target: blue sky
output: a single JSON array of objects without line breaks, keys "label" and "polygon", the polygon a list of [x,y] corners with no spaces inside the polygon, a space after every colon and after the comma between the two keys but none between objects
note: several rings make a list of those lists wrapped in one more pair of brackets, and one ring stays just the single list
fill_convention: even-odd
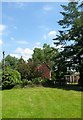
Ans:
[{"label": "blue sky", "polygon": [[[26,61],[30,56],[31,58],[32,52],[33,54],[33,49],[36,47],[42,48],[43,44],[46,43],[51,45],[52,47],[53,45],[53,41],[52,39],[56,37],[56,34],[58,34],[58,30],[62,29],[61,28],[58,24],[57,22],[61,19],[62,19],[62,15],[59,13],[63,10],[61,6],[59,5],[64,4],[68,4],[65,2],[53,2],[55,3],[47,2],[23,2],[3,2],[2,5],[2,20],[0,24],[0,53],[3,49],[5,51],[6,55],[11,54],[9,55],[15,56],[19,58],[21,55]],[[1,47],[2,45],[2,49],[1,51]]]}]

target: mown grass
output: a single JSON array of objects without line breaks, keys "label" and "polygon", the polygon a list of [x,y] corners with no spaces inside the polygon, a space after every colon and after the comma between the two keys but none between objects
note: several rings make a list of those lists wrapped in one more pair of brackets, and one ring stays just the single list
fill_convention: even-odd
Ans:
[{"label": "mown grass", "polygon": [[0,91],[0,119],[2,116],[2,91]]},{"label": "mown grass", "polygon": [[2,117],[5,118],[81,118],[81,92],[70,90],[70,91],[54,88],[49,88],[37,87],[35,88],[18,89],[6,90],[2,91],[2,101],[3,99],[2,106]]}]

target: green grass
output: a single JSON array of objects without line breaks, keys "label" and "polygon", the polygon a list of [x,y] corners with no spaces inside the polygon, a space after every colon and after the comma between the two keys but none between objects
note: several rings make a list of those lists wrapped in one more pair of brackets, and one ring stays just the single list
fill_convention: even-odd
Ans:
[{"label": "green grass", "polygon": [[2,91],[0,91],[0,119],[2,116]]},{"label": "green grass", "polygon": [[36,87],[38,88],[34,88],[18,89],[6,90],[2,91],[2,97],[3,101],[2,106],[2,117],[5,118],[81,118],[81,92],[74,91],[70,90],[70,91],[54,88],[50,88]]}]

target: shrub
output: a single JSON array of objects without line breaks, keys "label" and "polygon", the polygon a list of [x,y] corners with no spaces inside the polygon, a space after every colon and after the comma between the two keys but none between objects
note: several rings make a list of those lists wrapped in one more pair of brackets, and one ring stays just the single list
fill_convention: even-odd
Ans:
[{"label": "shrub", "polygon": [[64,78],[60,78],[55,81],[55,85],[59,86],[63,86],[67,84],[67,82]]},{"label": "shrub", "polygon": [[50,87],[54,86],[53,81],[46,78],[42,79],[41,82],[42,86],[46,87]]},{"label": "shrub", "polygon": [[32,78],[32,83],[36,85],[42,84],[41,83],[41,78],[34,78],[33,80]]},{"label": "shrub", "polygon": [[32,81],[29,80],[28,83],[28,85],[32,85],[33,84]]},{"label": "shrub", "polygon": [[22,80],[21,87],[33,87],[34,86],[31,80],[23,79]]},{"label": "shrub", "polygon": [[19,72],[15,70],[13,70],[7,67],[5,70],[5,72],[2,76],[2,89],[9,89],[15,86],[15,85],[20,83],[21,81],[21,76]]},{"label": "shrub", "polygon": [[26,86],[27,84],[28,86],[28,80],[26,79],[22,79],[22,87]]}]

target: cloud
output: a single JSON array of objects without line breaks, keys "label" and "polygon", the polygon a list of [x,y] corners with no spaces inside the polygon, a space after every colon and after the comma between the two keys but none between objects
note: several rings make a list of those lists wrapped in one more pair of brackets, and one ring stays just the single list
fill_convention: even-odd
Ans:
[{"label": "cloud", "polygon": [[54,31],[50,31],[45,35],[43,35],[43,39],[46,40],[47,40],[51,39],[56,38],[56,31],[52,30]]},{"label": "cloud", "polygon": [[17,30],[17,26],[13,26],[14,29]]},{"label": "cloud", "polygon": [[25,45],[29,43],[28,42],[24,40],[15,40],[17,39],[13,37],[9,38],[13,41],[14,41],[19,44]]},{"label": "cloud", "polygon": [[48,27],[44,25],[40,25],[39,27],[38,25],[38,28],[45,31],[49,31],[49,27]]},{"label": "cloud", "polygon": [[18,40],[20,41],[15,41],[19,44],[23,44],[24,45],[28,44],[28,42],[24,40]]},{"label": "cloud", "polygon": [[51,6],[47,5],[43,7],[43,10],[47,12],[50,11],[54,10],[53,9],[53,7]]},{"label": "cloud", "polygon": [[0,39],[0,45],[4,44],[3,43],[2,39],[1,41]]},{"label": "cloud", "polygon": [[20,48],[18,48],[14,51],[16,52],[9,54],[14,57],[15,55],[15,57],[20,58],[22,56],[24,60],[27,60],[32,57],[33,52],[34,51],[28,48],[25,48],[25,49],[18,47]]},{"label": "cloud", "polygon": [[64,46],[63,45],[60,45],[56,46],[56,48],[60,49]]},{"label": "cloud", "polygon": [[64,45],[57,45],[57,46],[53,43],[52,42],[51,47],[54,47],[55,49],[59,49],[60,51],[64,49],[63,46]]},{"label": "cloud", "polygon": [[26,5],[26,3],[21,1],[17,0],[16,1],[14,0],[14,2],[13,1],[11,2],[6,3],[10,6],[9,7],[22,8],[23,9]]},{"label": "cloud", "polygon": [[33,46],[33,50],[36,48],[41,48],[42,50],[41,42],[36,42],[34,48]]},{"label": "cloud", "polygon": [[6,26],[2,24],[0,24],[0,35],[2,35],[6,28]]},{"label": "cloud", "polygon": [[17,8],[24,9],[27,3],[21,2],[15,2],[15,7]]},{"label": "cloud", "polygon": [[18,58],[19,58],[21,57],[17,54],[13,53],[11,54],[10,55],[10,56]]},{"label": "cloud", "polygon": [[44,34],[43,39],[46,40],[47,38],[46,34],[45,36]]},{"label": "cloud", "polygon": [[[3,42],[0,38],[0,51],[2,51],[2,48]],[[2,58],[0,54],[0,56],[0,61]]]},{"label": "cloud", "polygon": [[56,31],[51,31],[48,33],[48,37],[55,38],[56,36]]},{"label": "cloud", "polygon": [[41,43],[39,42],[35,42],[37,43],[35,44],[39,46]]},{"label": "cloud", "polygon": [[9,38],[13,41],[16,39],[13,37]]}]

